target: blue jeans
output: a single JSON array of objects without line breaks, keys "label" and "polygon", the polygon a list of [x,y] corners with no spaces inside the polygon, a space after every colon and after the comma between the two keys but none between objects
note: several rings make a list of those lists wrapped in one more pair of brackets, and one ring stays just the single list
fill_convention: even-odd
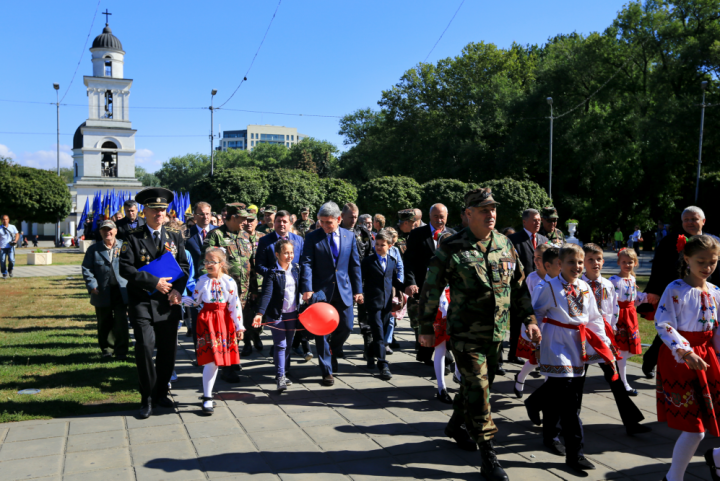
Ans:
[{"label": "blue jeans", "polygon": [[[14,247],[8,247],[0,249],[0,271],[4,276],[8,271],[12,272],[14,267],[15,259],[15,251]],[[6,258],[7,260],[7,270],[6,267]]]},{"label": "blue jeans", "polygon": [[392,341],[394,330],[396,319],[392,316],[391,315],[389,324],[387,329],[385,333],[385,341],[386,345],[388,345],[392,343]]},{"label": "blue jeans", "polygon": [[292,344],[296,329],[300,326],[297,320],[298,316],[298,312],[296,311],[291,313],[283,314],[281,320],[278,320],[267,326],[271,328],[274,348],[273,353],[277,377],[285,376],[285,369],[289,362],[291,351],[289,348]]}]

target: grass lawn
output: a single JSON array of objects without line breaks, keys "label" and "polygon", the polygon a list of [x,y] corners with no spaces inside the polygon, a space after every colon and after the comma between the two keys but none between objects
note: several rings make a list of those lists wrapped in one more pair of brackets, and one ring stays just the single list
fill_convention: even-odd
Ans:
[{"label": "grass lawn", "polygon": [[[95,314],[81,278],[68,280],[64,277],[37,278],[18,278],[10,282],[0,282],[0,297],[3,301],[0,314],[0,422],[40,419],[132,409],[138,406],[140,399],[137,389],[137,376],[134,360],[134,349],[130,350],[128,362],[102,361],[96,338],[96,325]],[[36,388],[42,390],[38,395],[19,395],[18,390]]]},{"label": "grass lawn", "polygon": [[[77,254],[73,253],[53,253],[52,258],[52,265],[78,265],[82,264],[83,259],[85,255],[79,252]],[[18,266],[27,266],[27,254],[16,254],[15,258],[16,258],[15,264]]]}]

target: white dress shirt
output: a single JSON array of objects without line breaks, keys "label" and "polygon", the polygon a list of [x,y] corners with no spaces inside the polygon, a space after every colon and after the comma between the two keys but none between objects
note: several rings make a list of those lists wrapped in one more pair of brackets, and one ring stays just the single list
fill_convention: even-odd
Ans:
[{"label": "white dress shirt", "polygon": [[283,300],[282,313],[289,313],[297,310],[296,294],[297,288],[297,284],[292,274],[292,263],[288,264],[288,268],[284,271],[278,262],[277,266],[278,270],[285,272],[285,290],[283,294]]}]

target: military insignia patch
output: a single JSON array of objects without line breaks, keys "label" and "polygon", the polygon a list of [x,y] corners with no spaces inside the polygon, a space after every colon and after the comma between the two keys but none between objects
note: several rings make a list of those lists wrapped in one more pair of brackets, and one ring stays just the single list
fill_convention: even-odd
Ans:
[{"label": "military insignia patch", "polygon": [[128,247],[128,245],[126,244],[124,244],[121,249],[122,254],[123,253],[127,251]]}]

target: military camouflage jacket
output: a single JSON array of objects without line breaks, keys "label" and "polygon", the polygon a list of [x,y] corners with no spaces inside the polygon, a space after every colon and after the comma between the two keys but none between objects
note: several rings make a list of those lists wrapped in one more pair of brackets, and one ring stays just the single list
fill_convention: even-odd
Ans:
[{"label": "military camouflage jacket", "polygon": [[538,233],[548,238],[548,241],[554,244],[559,244],[561,245],[565,243],[564,233],[559,229],[556,228],[552,233],[547,233],[542,225]]},{"label": "military camouflage jacket", "polygon": [[[244,306],[250,294],[256,294],[258,291],[257,276],[254,271],[254,253],[253,246],[248,233],[241,230],[238,234],[229,232],[226,225],[224,225],[209,232],[203,244],[203,259],[207,249],[213,247],[223,248],[225,250],[230,274],[236,282],[240,291],[240,300]],[[207,274],[204,266],[200,274]]]},{"label": "military camouflage jacket", "polygon": [[397,247],[400,252],[401,256],[405,256],[404,255],[407,249],[407,240],[409,233],[405,233],[401,231],[399,225],[394,228],[398,233],[398,237],[397,241],[394,246]]},{"label": "military camouflage jacket", "polygon": [[304,221],[300,219],[295,222],[294,227],[299,235],[303,237],[303,239],[305,235],[310,228],[313,224],[313,222],[309,219]]},{"label": "military camouflage jacket", "polygon": [[274,231],[274,229],[268,225],[264,224],[260,225],[256,228],[256,231],[265,235],[269,234]]},{"label": "military camouflage jacket", "polygon": [[420,300],[420,334],[434,335],[434,324],[440,298],[446,286],[450,285],[450,302],[447,320],[447,333],[451,336],[455,348],[461,351],[469,351],[477,347],[478,341],[502,342],[511,315],[527,325],[536,324],[528,288],[524,281],[523,269],[515,249],[509,239],[497,232],[493,232],[487,247],[476,238],[469,229],[465,229],[441,243],[430,263]]},{"label": "military camouflage jacket", "polygon": [[257,273],[256,264],[257,249],[258,245],[259,239],[263,237],[265,234],[254,231],[256,232],[249,236],[249,239],[251,243],[252,249],[251,268],[257,280],[257,286],[261,288],[263,280],[262,276]]}]

